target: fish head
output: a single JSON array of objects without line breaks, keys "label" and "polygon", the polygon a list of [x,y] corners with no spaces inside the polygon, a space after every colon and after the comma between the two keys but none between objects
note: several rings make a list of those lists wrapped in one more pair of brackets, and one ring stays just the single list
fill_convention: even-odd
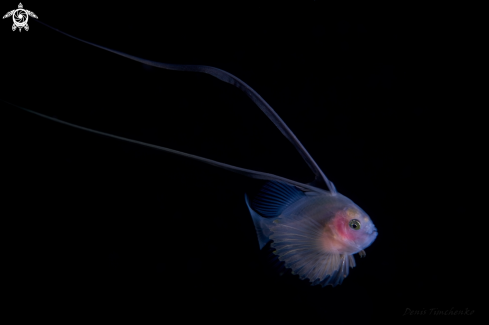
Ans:
[{"label": "fish head", "polygon": [[328,232],[332,234],[336,242],[333,246],[337,247],[339,253],[350,254],[354,254],[359,252],[371,245],[376,238],[378,233],[376,228],[369,216],[360,208],[352,203],[350,203],[337,211],[329,224]]}]

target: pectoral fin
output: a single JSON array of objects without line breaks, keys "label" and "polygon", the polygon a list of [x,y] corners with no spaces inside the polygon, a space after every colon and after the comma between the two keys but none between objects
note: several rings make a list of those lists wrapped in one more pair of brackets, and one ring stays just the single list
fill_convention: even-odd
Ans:
[{"label": "pectoral fin", "polygon": [[320,239],[323,234],[323,226],[312,219],[305,218],[293,223],[282,220],[280,216],[276,221],[284,221],[275,223],[270,228],[272,234],[268,237],[272,240],[271,247],[275,248],[275,253],[280,261],[295,274],[299,275],[301,279],[308,279],[313,285],[317,284],[323,286],[330,285],[335,286],[342,283],[343,279],[349,274],[349,268],[355,266],[355,261],[353,255],[332,253],[325,250]]}]

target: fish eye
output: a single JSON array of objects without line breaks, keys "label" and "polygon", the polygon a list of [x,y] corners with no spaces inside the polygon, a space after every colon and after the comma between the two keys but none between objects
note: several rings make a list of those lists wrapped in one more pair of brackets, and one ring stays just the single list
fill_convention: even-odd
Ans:
[{"label": "fish eye", "polygon": [[359,220],[355,219],[353,219],[349,221],[349,224],[350,228],[354,229],[355,230],[359,230],[361,228],[361,224]]}]

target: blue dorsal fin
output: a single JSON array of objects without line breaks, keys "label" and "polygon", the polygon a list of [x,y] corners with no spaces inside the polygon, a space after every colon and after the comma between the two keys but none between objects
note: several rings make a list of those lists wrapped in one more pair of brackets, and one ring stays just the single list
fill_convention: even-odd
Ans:
[{"label": "blue dorsal fin", "polygon": [[307,195],[296,187],[281,182],[271,181],[265,184],[253,201],[252,206],[253,210],[254,210],[264,217],[277,217],[289,206],[305,196]]}]

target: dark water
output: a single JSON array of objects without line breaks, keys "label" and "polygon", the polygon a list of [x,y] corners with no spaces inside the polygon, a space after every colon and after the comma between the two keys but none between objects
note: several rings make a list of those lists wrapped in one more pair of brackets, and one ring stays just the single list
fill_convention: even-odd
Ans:
[{"label": "dark water", "polygon": [[[471,286],[473,262],[469,262],[467,235],[456,222],[464,216],[466,206],[457,195],[445,196],[439,193],[450,184],[442,173],[445,147],[457,143],[431,106],[423,97],[430,89],[431,70],[425,59],[421,27],[408,27],[409,19],[395,10],[390,15],[374,8],[339,11],[313,2],[272,8],[243,4],[185,6],[179,8],[145,1],[130,5],[87,3],[77,6],[63,2],[47,4],[22,3],[43,21],[77,37],[144,58],[171,63],[211,65],[230,72],[249,84],[272,106],[294,132],[339,190],[369,213],[380,235],[340,287],[315,288],[293,277],[278,277],[265,264],[243,196],[262,183],[168,154],[69,128],[2,104],[3,217],[3,263],[10,304],[19,317],[78,319],[134,319],[134,323],[166,323],[176,318],[183,322],[286,324],[314,322],[337,324],[391,322],[473,321],[482,310],[476,308]],[[11,21],[1,21],[2,82],[1,98],[33,110],[87,127],[304,182],[312,181],[312,174],[294,149],[266,117],[241,91],[210,76],[154,69],[72,40],[29,19],[30,31],[11,32]],[[463,310],[476,311],[472,316],[436,316],[434,311]]]}]

